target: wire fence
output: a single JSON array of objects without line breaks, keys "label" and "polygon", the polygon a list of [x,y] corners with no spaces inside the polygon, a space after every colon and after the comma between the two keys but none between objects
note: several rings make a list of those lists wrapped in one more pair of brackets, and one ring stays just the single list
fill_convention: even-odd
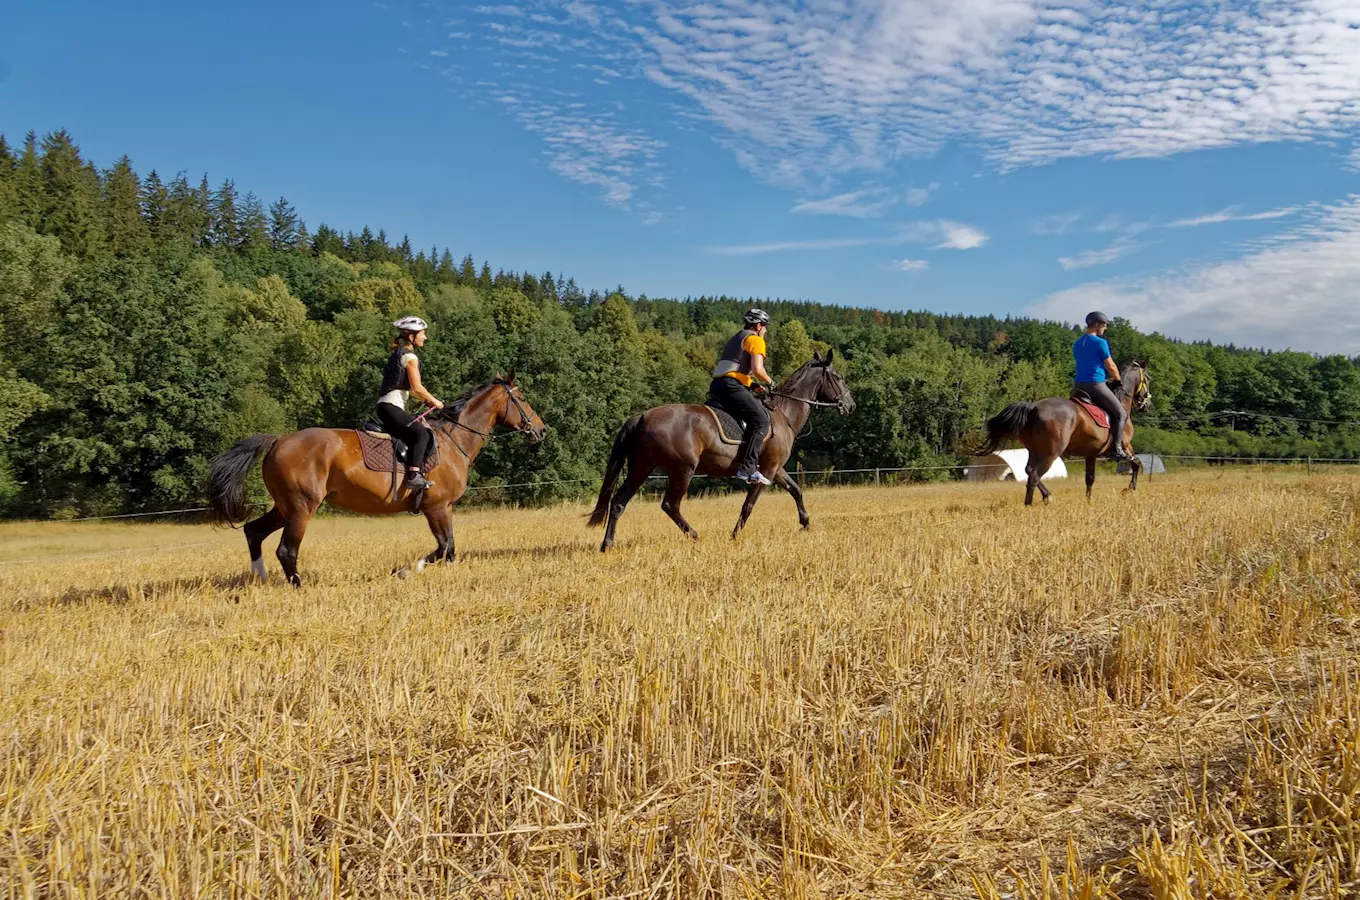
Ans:
[{"label": "wire fence", "polygon": [[[949,464],[839,468],[812,470],[797,469],[790,474],[802,489],[823,487],[886,486],[925,480],[919,474],[959,473],[953,480],[982,481],[1023,480],[1023,470],[1016,472],[1006,463],[969,462]],[[1165,464],[1170,461],[1187,463],[1187,468],[1210,466],[1293,466],[1306,469],[1310,474],[1320,469],[1360,466],[1360,459],[1336,457],[1242,457],[1159,453],[1143,451],[1138,454],[1144,460],[1144,477],[1154,479],[1171,471],[1156,471],[1148,462],[1152,458]],[[466,493],[476,497],[496,493],[504,504],[516,504],[515,493],[569,485],[591,485],[592,491],[601,484],[598,477],[588,478],[481,484],[468,487]],[[52,521],[66,523],[166,518],[206,514],[210,508],[198,507],[79,517]],[[696,476],[691,494],[728,493],[744,489],[731,479],[720,476]],[[666,475],[651,475],[646,490],[656,490],[665,479]],[[995,471],[995,477],[974,478],[974,472]],[[265,508],[269,504],[255,503],[254,508]],[[570,499],[559,496],[553,500]]]}]

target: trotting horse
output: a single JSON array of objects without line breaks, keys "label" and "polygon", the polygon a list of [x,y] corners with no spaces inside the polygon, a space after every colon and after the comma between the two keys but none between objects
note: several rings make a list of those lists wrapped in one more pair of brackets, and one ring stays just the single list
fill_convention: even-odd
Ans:
[{"label": "trotting horse", "polygon": [[[699,534],[682,516],[679,509],[694,474],[732,477],[737,470],[739,446],[723,442],[713,415],[703,405],[673,404],[652,408],[629,419],[616,435],[597,503],[587,523],[592,527],[606,525],[601,552],[614,546],[616,525],[626,506],[651,473],[659,468],[667,475],[668,485],[661,507],[686,536],[696,540]],[[824,357],[817,354],[775,389],[771,398],[771,430],[762,448],[759,469],[787,490],[795,501],[801,526],[806,529],[810,523],[800,488],[784,469],[796,438],[808,421],[813,406],[835,407],[842,415],[849,415],[855,408],[853,397],[833,365],[833,350]],[[749,487],[732,537],[738,537],[764,487],[755,483]],[[616,495],[613,487],[626,464],[628,473]]]},{"label": "trotting horse", "polygon": [[[310,428],[283,436],[263,434],[244,439],[212,461],[207,478],[207,492],[213,520],[223,524],[245,520],[249,510],[244,491],[244,480],[263,455],[262,477],[275,505],[267,512],[244,525],[253,575],[262,580],[268,577],[262,557],[262,543],[273,531],[284,529],[276,554],[289,583],[301,587],[297,567],[299,546],[311,517],[324,500],[347,511],[370,515],[383,515],[409,511],[410,497],[404,491],[396,501],[391,496],[391,474],[369,470],[363,462],[358,434],[352,429]],[[468,470],[498,424],[523,433],[534,444],[546,435],[546,426],[523,397],[512,373],[474,389],[444,409],[429,414],[438,448],[438,463],[427,473],[434,486],[426,489],[418,503],[437,542],[436,550],[414,563],[417,571],[436,561],[454,562],[455,552],[451,507],[466,491]]]},{"label": "trotting horse", "polygon": [[[981,456],[993,453],[1008,439],[1018,439],[1029,452],[1026,468],[1027,478],[1025,505],[1031,505],[1035,488],[1039,490],[1044,503],[1049,504],[1050,492],[1041,480],[1056,459],[1062,456],[1085,457],[1086,497],[1090,500],[1097,460],[1106,450],[1110,442],[1109,428],[1097,426],[1089,412],[1069,398],[1049,398],[1036,402],[1023,401],[1011,404],[986,422],[987,438],[978,452]],[[1121,373],[1121,385],[1115,394],[1127,411],[1145,411],[1151,404],[1150,377],[1144,364],[1134,360]],[[1130,416],[1125,422],[1122,439],[1130,455],[1131,481],[1128,490],[1136,490],[1141,463],[1132,451],[1133,422]]]}]

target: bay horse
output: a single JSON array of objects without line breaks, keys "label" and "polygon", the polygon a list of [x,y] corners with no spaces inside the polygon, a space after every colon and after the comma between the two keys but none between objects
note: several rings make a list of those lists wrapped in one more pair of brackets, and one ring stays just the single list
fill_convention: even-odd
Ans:
[{"label": "bay horse", "polygon": [[[1085,457],[1086,498],[1090,500],[1097,459],[1107,450],[1110,441],[1109,428],[1098,426],[1089,412],[1069,398],[1049,398],[1036,402],[1023,401],[1011,404],[986,422],[987,437],[977,455],[993,454],[1007,439],[1017,439],[1029,452],[1026,468],[1027,477],[1025,505],[1031,505],[1035,488],[1039,490],[1044,503],[1049,504],[1050,492],[1041,480],[1057,458],[1064,456]],[[1134,360],[1121,373],[1121,385],[1114,394],[1129,412],[1146,410],[1151,404],[1150,376],[1145,365]],[[1130,455],[1131,481],[1128,490],[1136,490],[1141,463],[1132,451],[1133,424],[1131,414],[1125,422],[1121,438]]]},{"label": "bay horse", "polygon": [[[284,435],[261,434],[245,438],[210,462],[206,483],[211,517],[217,524],[243,521],[250,511],[244,492],[245,479],[261,456],[263,480],[275,504],[267,512],[244,525],[253,576],[264,581],[268,575],[261,555],[263,539],[278,529],[284,530],[276,554],[288,581],[298,588],[302,583],[297,570],[298,550],[309,521],[324,500],[344,510],[369,515],[386,515],[410,511],[410,496],[403,490],[397,500],[392,499],[392,473],[369,470],[363,461],[358,433],[353,429],[315,427]],[[437,561],[453,563],[455,552],[451,507],[464,494],[470,468],[497,425],[523,433],[532,444],[546,436],[546,426],[524,398],[511,372],[470,391],[445,408],[429,414],[439,459],[427,474],[434,485],[424,491],[418,503],[437,542],[436,550],[414,563],[416,572]]]},{"label": "bay horse", "polygon": [[[622,426],[614,441],[598,500],[587,522],[590,527],[605,525],[602,553],[614,545],[617,522],[631,499],[654,470],[661,469],[669,479],[661,507],[687,537],[698,539],[698,532],[681,516],[680,507],[694,474],[733,477],[737,471],[739,445],[724,443],[712,414],[701,404],[669,404],[634,415]],[[813,406],[836,408],[841,415],[849,415],[855,408],[853,397],[833,365],[834,350],[824,356],[817,354],[776,388],[767,404],[771,409],[771,430],[761,450],[759,469],[790,493],[796,503],[800,525],[806,530],[810,521],[799,486],[784,469],[796,438],[807,423]],[[765,485],[750,484],[732,537],[738,537]],[[627,476],[616,494],[613,489],[626,464]]]}]

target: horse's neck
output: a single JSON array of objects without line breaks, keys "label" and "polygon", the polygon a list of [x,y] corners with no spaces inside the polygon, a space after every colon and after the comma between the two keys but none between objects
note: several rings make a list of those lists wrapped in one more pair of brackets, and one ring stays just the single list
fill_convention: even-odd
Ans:
[{"label": "horse's neck", "polygon": [[[1122,395],[1119,399],[1124,408],[1131,413],[1138,386],[1141,382],[1142,374],[1138,372],[1137,379],[1132,388],[1126,387],[1121,391]],[[1121,382],[1123,380],[1121,375]]]},{"label": "horse's neck", "polygon": [[450,440],[465,453],[469,461],[476,457],[485,444],[495,423],[497,414],[494,401],[494,391],[488,390],[468,400],[459,414],[457,424],[450,424]]},{"label": "horse's neck", "polygon": [[[793,398],[803,396],[799,390],[787,385],[781,385],[776,390],[776,395],[774,401],[774,408],[782,414],[795,434],[800,433],[811,415],[811,404]],[[779,396],[784,393],[789,396]]]}]

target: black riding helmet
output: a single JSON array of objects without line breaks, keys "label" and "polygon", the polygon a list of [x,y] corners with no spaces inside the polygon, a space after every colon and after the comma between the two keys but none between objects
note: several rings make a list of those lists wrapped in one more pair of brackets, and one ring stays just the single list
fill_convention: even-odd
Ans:
[{"label": "black riding helmet", "polygon": [[1101,311],[1092,311],[1086,317],[1086,324],[1088,327],[1093,325],[1102,324],[1108,325],[1110,321],[1109,317]]}]

